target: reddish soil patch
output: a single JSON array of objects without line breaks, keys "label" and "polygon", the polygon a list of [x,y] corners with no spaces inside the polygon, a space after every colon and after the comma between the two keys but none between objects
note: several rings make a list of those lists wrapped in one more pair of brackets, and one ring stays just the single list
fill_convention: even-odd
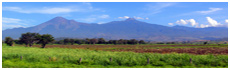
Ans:
[{"label": "reddish soil patch", "polygon": [[130,51],[140,53],[162,53],[162,54],[175,52],[176,53],[187,53],[199,55],[210,54],[221,54],[228,55],[228,47],[223,47],[219,48],[213,47],[211,48],[180,48],[168,49],[170,48],[164,49],[122,49],[108,50],[104,50],[107,51]]},{"label": "reddish soil patch", "polygon": [[[220,47],[211,47],[214,46],[218,46],[216,45],[48,45],[44,48],[56,48],[54,47],[64,48],[81,49],[99,50],[108,51],[119,51],[123,52],[124,51],[128,51],[140,53],[163,53],[161,54],[170,53],[174,53],[172,52],[179,53],[187,53],[200,55],[207,54],[222,54],[227,55],[228,53],[228,47],[224,47],[225,46],[227,45],[219,45],[223,47]],[[153,49],[143,49],[146,47],[191,47],[195,46],[193,47],[198,46],[204,46],[207,48],[169,48]],[[41,47],[41,45],[33,45],[33,47]],[[117,48],[126,48],[124,49],[115,49]],[[135,48],[138,46],[140,48]],[[111,48],[116,48],[114,49],[109,49]]]}]

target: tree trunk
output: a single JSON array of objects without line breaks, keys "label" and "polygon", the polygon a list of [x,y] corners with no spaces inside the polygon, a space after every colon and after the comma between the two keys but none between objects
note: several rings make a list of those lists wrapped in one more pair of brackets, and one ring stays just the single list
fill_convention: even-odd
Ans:
[{"label": "tree trunk", "polygon": [[45,45],[47,44],[42,44],[42,48],[45,48]]}]

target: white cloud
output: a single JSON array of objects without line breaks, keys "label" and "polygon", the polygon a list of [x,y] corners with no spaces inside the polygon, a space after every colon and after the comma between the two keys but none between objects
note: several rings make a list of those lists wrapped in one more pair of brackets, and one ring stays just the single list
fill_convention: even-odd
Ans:
[{"label": "white cloud", "polygon": [[109,15],[102,15],[97,17],[101,18],[105,19],[103,18],[109,18]]},{"label": "white cloud", "polygon": [[23,27],[27,27],[31,25],[25,24],[29,22],[24,20],[13,18],[2,17],[2,28],[3,30],[12,28]]},{"label": "white cloud", "polygon": [[225,22],[228,23],[228,19],[226,19]]},{"label": "white cloud", "polygon": [[176,16],[182,16],[195,15],[205,15],[213,13],[224,9],[220,8],[209,8],[209,10],[205,11],[196,11],[185,13],[178,15]]},{"label": "white cloud", "polygon": [[222,24],[219,23],[215,20],[210,17],[206,17],[207,20],[210,25],[211,26],[215,27]]},{"label": "white cloud", "polygon": [[188,19],[190,20],[185,20],[189,23],[191,24],[189,25],[196,26],[199,24],[193,19]]},{"label": "white cloud", "polygon": [[176,22],[177,24],[181,24],[185,25],[188,24],[185,20],[181,19],[182,20],[177,20]]},{"label": "white cloud", "polygon": [[224,10],[221,8],[209,8],[209,10],[205,11],[197,11],[198,13],[205,14],[209,14],[217,11]]},{"label": "white cloud", "polygon": [[[212,27],[227,27],[228,25],[227,24],[223,24],[219,23],[215,20],[210,17],[206,17],[206,18],[208,22],[208,24],[202,24],[198,25],[200,24],[198,23],[193,19],[186,20],[182,19],[176,21],[176,24],[183,25],[191,24],[189,25],[194,26],[197,28],[201,28]],[[169,25],[173,25],[173,23],[168,23]],[[229,21],[225,20],[226,23]]]},{"label": "white cloud", "polygon": [[78,12],[85,12],[99,10],[101,9],[93,8],[92,5],[89,3],[81,3],[83,4],[79,4],[75,6],[58,7],[47,7],[33,8],[29,8],[15,7],[8,7],[10,6],[6,7],[2,7],[2,10],[5,11],[12,11],[22,13],[26,13],[28,14],[33,13],[48,14],[56,14],[63,13]]},{"label": "white cloud", "polygon": [[70,8],[54,8],[56,7],[52,8],[47,8],[33,9],[23,9],[19,7],[3,7],[3,10],[10,11],[12,11],[22,13],[27,13],[27,14],[31,13],[35,13],[48,14],[52,14],[65,13],[74,12],[72,11],[75,11]]},{"label": "white cloud", "polygon": [[211,26],[207,25],[201,24],[200,27],[197,28],[204,28],[209,27]]},{"label": "white cloud", "polygon": [[170,3],[163,2],[159,3],[153,3],[147,4],[145,8],[143,9],[145,10],[149,13],[142,13],[146,15],[150,15],[162,12],[163,9],[169,7],[173,6],[177,3]]},{"label": "white cloud", "polygon": [[[193,19],[186,20],[182,19],[178,20],[174,23],[181,25],[185,25],[190,24],[191,26],[195,26],[198,27],[198,24],[200,23],[198,23]],[[168,23],[169,25],[173,25],[173,23]]]},{"label": "white cloud", "polygon": [[105,24],[105,22],[99,22],[96,24]]},{"label": "white cloud", "polygon": [[81,18],[77,19],[74,20],[79,20],[80,21],[89,23],[96,22],[96,21],[106,19],[110,17],[111,16],[107,15],[103,14],[104,15],[91,15],[85,18]]},{"label": "white cloud", "polygon": [[2,23],[18,23],[23,20],[20,19],[10,18],[2,17]]},{"label": "white cloud", "polygon": [[141,17],[138,17],[134,16],[135,19],[145,19]]},{"label": "white cloud", "polygon": [[[146,18],[134,16],[133,18],[136,19],[146,20],[150,19],[148,17]],[[124,17],[117,17],[120,19],[126,19],[131,18],[133,17],[126,16],[122,16]]]},{"label": "white cloud", "polygon": [[180,25],[185,25],[190,24],[192,26],[198,26],[198,23],[193,19],[186,20],[182,19],[181,20],[177,20],[176,23]]},{"label": "white cloud", "polygon": [[227,27],[228,25],[227,24],[223,24],[219,23],[215,20],[210,17],[206,17],[206,18],[208,22],[208,24],[204,25],[206,24],[202,24],[201,23],[200,28],[213,27]]},{"label": "white cloud", "polygon": [[122,17],[117,17],[120,19],[126,19],[131,18],[129,16],[126,16]]},{"label": "white cloud", "polygon": [[175,24],[171,23],[168,23],[168,25],[173,26]]}]

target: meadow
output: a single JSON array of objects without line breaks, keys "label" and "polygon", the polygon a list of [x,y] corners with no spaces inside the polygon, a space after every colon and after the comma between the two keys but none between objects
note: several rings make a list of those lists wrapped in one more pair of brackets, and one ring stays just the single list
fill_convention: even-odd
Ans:
[{"label": "meadow", "polygon": [[[186,53],[179,53],[171,52],[166,54],[158,53],[136,53],[132,51],[127,51],[123,52],[117,51],[109,51],[113,48],[122,50],[122,48],[118,46],[114,45],[110,45],[110,46],[114,46],[116,47],[109,47],[105,48],[105,46],[101,45],[73,45],[76,48],[70,47],[65,48],[58,46],[60,47],[54,47],[52,46],[57,46],[59,45],[47,45],[47,48],[39,48],[39,45],[35,45],[32,47],[25,47],[22,45],[17,45],[12,47],[7,45],[3,44],[2,49],[2,67],[5,68],[228,68],[228,55],[224,54],[221,54],[209,53],[201,55]],[[155,45],[138,45],[141,46],[151,46],[142,49],[165,49]],[[209,45],[205,48],[227,48],[227,45],[223,45],[219,46],[215,45]],[[183,47],[183,46],[174,45],[174,47],[169,49],[177,49]],[[192,47],[197,49],[201,48],[204,48],[204,46]],[[135,49],[139,49],[142,47],[132,47]],[[133,45],[131,45],[126,48],[130,49]],[[172,47],[173,45],[167,45],[169,46],[164,46],[167,47]],[[187,45],[187,48],[191,48],[192,46]],[[97,47],[98,46],[102,46],[102,48],[98,47],[100,49],[96,49]],[[89,46],[83,48],[80,46]],[[123,47],[123,50],[125,50],[126,47]],[[159,48],[150,47],[154,46]],[[71,46],[71,45],[67,45],[67,46]]]}]

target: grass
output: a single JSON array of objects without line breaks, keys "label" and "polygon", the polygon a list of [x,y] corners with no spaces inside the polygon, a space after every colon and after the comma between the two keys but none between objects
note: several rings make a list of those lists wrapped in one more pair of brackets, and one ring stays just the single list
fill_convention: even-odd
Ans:
[{"label": "grass", "polygon": [[[16,46],[12,47],[4,45],[2,47],[2,67],[5,68],[179,68],[183,67],[188,68],[227,68],[228,66],[228,56],[226,55],[220,55],[214,56],[210,54],[211,55],[201,55],[181,54],[173,53],[169,54],[147,53],[122,52],[98,51],[96,50],[72,49],[62,48],[45,48],[45,49],[33,47],[22,47]],[[151,59],[149,64],[147,64],[147,58]],[[83,58],[82,59],[81,63],[79,63],[79,58]],[[20,56],[24,56],[22,60],[20,60]],[[190,58],[192,58],[192,63],[190,63]],[[112,62],[110,62],[110,58],[112,58]]]}]

